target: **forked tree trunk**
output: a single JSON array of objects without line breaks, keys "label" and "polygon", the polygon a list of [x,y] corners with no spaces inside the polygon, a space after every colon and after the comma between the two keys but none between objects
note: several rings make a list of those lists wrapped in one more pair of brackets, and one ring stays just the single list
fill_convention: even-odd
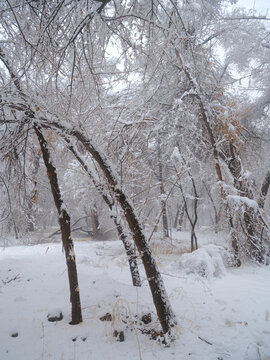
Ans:
[{"label": "forked tree trunk", "polygon": [[60,191],[56,170],[52,163],[48,146],[47,142],[39,128],[35,124],[34,127],[40,145],[50,184],[52,193],[59,217],[58,218],[61,230],[62,240],[63,245],[65,253],[66,261],[68,272],[69,283],[70,291],[70,299],[72,307],[71,315],[71,319],[72,319],[70,324],[74,325],[82,322],[82,318],[80,297],[77,272],[75,255],[74,250],[73,241],[71,237],[70,222],[70,218],[67,212],[63,207],[63,202]]},{"label": "forked tree trunk", "polygon": [[[189,214],[186,198],[183,191],[182,185],[179,182],[179,187],[182,195],[183,201],[184,211],[185,209],[186,214],[191,226],[191,252],[198,249],[198,244],[197,237],[195,232],[195,228],[198,220],[198,213],[197,209],[198,205],[198,198],[199,200],[197,189],[194,178],[192,175],[191,171],[188,169],[189,167],[186,161],[182,155],[182,160],[185,165],[187,168],[187,172],[191,181],[193,189],[194,196],[193,205],[193,217]],[[178,149],[180,154],[182,154],[180,146],[177,142]]]},{"label": "forked tree trunk", "polygon": [[57,122],[49,122],[45,120],[45,124],[44,125],[57,130],[59,135],[63,137],[63,133],[68,135],[77,139],[92,156],[99,166],[103,173],[114,196],[121,207],[134,239],[135,244],[141,257],[145,270],[152,295],[153,301],[156,308],[157,314],[163,330],[165,334],[170,334],[172,329],[177,323],[175,315],[171,307],[165,288],[163,281],[150,247],[143,233],[142,229],[133,209],[126,196],[119,187],[111,169],[101,154],[83,134],[76,130],[70,130],[64,127]]},{"label": "forked tree trunk", "polygon": [[133,235],[134,241],[141,257],[145,270],[158,316],[164,333],[169,333],[172,327],[177,323],[176,318],[171,308],[161,276],[149,245],[143,233],[142,229],[131,205],[127,199],[126,196],[119,187],[109,166],[101,155],[85,137],[79,131],[73,130],[75,131],[70,131],[70,135],[76,137],[93,157],[100,167],[104,175],[107,180],[111,190],[114,193],[115,197],[122,209],[130,229]]},{"label": "forked tree trunk", "polygon": [[189,212],[185,195],[184,194],[181,184],[179,184],[179,186],[182,196],[184,204],[184,207],[186,214],[191,226],[191,252],[198,249],[198,245],[197,238],[195,231],[195,227],[197,222],[198,217],[197,214],[197,192],[195,191],[194,210],[194,218],[193,220]]}]

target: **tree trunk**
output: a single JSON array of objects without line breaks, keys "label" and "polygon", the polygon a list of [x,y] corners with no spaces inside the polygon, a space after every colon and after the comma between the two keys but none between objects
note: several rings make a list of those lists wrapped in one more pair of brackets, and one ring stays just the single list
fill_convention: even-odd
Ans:
[{"label": "tree trunk", "polygon": [[[198,100],[202,122],[206,129],[212,149],[212,153],[214,158],[217,181],[222,184],[223,180],[222,172],[219,159],[221,157],[225,162],[234,180],[234,186],[238,193],[242,197],[246,197],[249,199],[254,200],[253,194],[247,180],[242,180],[243,169],[239,154],[239,150],[236,145],[235,146],[231,140],[226,140],[227,152],[225,157],[217,148],[217,144],[212,126],[209,119],[209,115],[199,88],[192,76],[190,70],[184,65],[180,54],[177,49],[175,49],[176,55],[194,92],[192,96]],[[233,210],[228,201],[228,195],[221,185],[221,196],[225,201],[225,208],[231,229],[232,247],[235,252],[234,254],[236,265],[240,266],[239,252],[240,244],[249,257],[259,262],[264,262],[264,240],[260,231],[261,223],[263,220],[258,211],[246,203],[244,213],[240,220],[236,218],[236,224],[233,223]],[[246,244],[242,244],[238,240],[242,238],[246,236]],[[240,223],[241,228],[237,229]]]},{"label": "tree trunk", "polygon": [[[39,118],[44,121],[43,126],[47,124],[51,127],[58,130],[59,135],[67,134],[77,139],[92,156],[98,164],[118,202],[122,208],[129,227],[133,235],[134,241],[138,249],[146,272],[153,299],[162,328],[165,333],[170,333],[172,328],[177,324],[176,318],[171,308],[161,276],[154,258],[140,226],[139,222],[134,212],[125,195],[119,188],[111,169],[102,156],[83,135],[79,131],[66,129],[57,122],[49,122],[45,119]],[[57,180],[56,170],[50,161],[49,150],[45,139],[36,124],[34,127],[41,147],[45,164],[47,169],[52,191],[57,209],[59,214],[59,221],[65,231],[63,231],[62,239],[66,254],[68,269],[70,269],[69,263],[73,262],[75,266],[73,270],[77,271],[73,249],[73,243],[70,236],[70,227],[69,216],[62,207],[62,201]],[[72,304],[72,311],[74,306],[74,322],[78,322],[82,321],[79,293],[78,281],[75,281],[77,284],[76,288],[70,286]],[[8,70],[18,91],[27,102],[27,98],[21,89],[18,78],[15,76],[0,49],[0,56]],[[99,14],[110,0],[104,0],[97,11]],[[31,112],[31,119],[35,119],[35,112]],[[67,220],[66,226],[62,219],[64,218]],[[70,285],[74,284],[70,280]]]},{"label": "tree trunk", "polygon": [[70,130],[64,127],[57,122],[49,122],[45,120],[45,124],[49,124],[49,127],[58,130],[60,137],[64,133],[76,138],[92,156],[99,166],[105,177],[111,190],[122,209],[130,229],[133,235],[134,241],[141,257],[145,270],[151,291],[154,304],[156,308],[158,317],[164,333],[171,333],[171,329],[177,324],[177,321],[170,304],[163,281],[150,247],[143,233],[142,229],[131,205],[127,199],[126,196],[119,187],[111,169],[105,160],[88,139],[83,134],[76,130]]},{"label": "tree trunk", "polygon": [[141,285],[141,281],[138,267],[137,262],[137,258],[131,243],[128,239],[126,235],[124,234],[122,226],[120,224],[115,216],[113,216],[113,220],[116,226],[120,240],[122,241],[126,252],[129,264],[132,280],[133,286],[140,287]]},{"label": "tree trunk", "polygon": [[161,204],[162,214],[163,235],[164,238],[169,238],[169,231],[167,214],[166,205],[166,200],[163,198],[166,198],[164,186],[163,181],[163,166],[161,158],[161,152],[160,143],[160,139],[158,139],[158,178],[160,185]]},{"label": "tree trunk", "polygon": [[270,172],[269,170],[266,174],[262,185],[261,188],[258,200],[259,207],[262,209],[264,209],[265,201],[269,188],[270,184]]},{"label": "tree trunk", "polygon": [[[242,229],[244,233],[247,237],[247,241],[248,249],[245,249],[251,258],[261,263],[264,261],[264,255],[263,242],[261,236],[259,235],[260,217],[257,210],[245,204],[245,207],[242,218],[243,218]],[[242,164],[236,148],[231,141],[229,144],[230,156],[230,160],[228,164],[228,167],[234,179],[234,185],[238,192],[241,197],[245,197],[249,199],[254,200],[254,196],[250,186],[246,179],[242,179],[243,170],[242,168]]]},{"label": "tree trunk", "polygon": [[[128,260],[131,273],[132,281],[133,285],[139,287],[141,286],[141,281],[138,267],[137,262],[137,258],[131,243],[130,242],[127,237],[124,233],[123,229],[119,222],[117,221],[117,217],[113,215],[112,218],[117,229],[118,235],[124,246]],[[97,183],[89,168],[72,145],[71,145],[69,140],[65,136],[64,138],[67,143],[68,148],[79,162],[88,175],[92,181],[94,185],[111,211],[112,211],[113,207],[113,203],[104,192],[103,186]]]},{"label": "tree trunk", "polygon": [[178,226],[177,231],[182,231],[184,216],[185,210],[185,206],[183,205],[181,209],[181,212],[179,218]]},{"label": "tree trunk", "polygon": [[98,234],[99,230],[99,222],[97,212],[96,206],[95,206],[91,209],[90,213],[92,226],[93,235],[95,238]]},{"label": "tree trunk", "polygon": [[[187,168],[187,172],[191,181],[193,189],[194,196],[193,205],[193,219],[192,217],[189,213],[186,198],[184,194],[183,189],[181,183],[179,183],[179,187],[181,192],[184,204],[183,204],[186,214],[191,226],[191,252],[198,249],[198,246],[197,237],[195,233],[195,227],[197,223],[198,219],[198,213],[197,209],[198,205],[198,199],[199,199],[197,190],[194,178],[192,175],[191,171],[188,169],[189,167],[182,154],[182,160],[184,164]],[[180,154],[182,153],[180,147],[180,146],[177,142],[178,149]]]},{"label": "tree trunk", "polygon": [[193,251],[198,249],[198,245],[197,238],[194,227],[196,226],[192,226],[191,235],[191,252],[193,252]]},{"label": "tree trunk", "polygon": [[68,272],[69,283],[70,291],[70,300],[72,305],[71,324],[73,325],[78,324],[82,322],[82,318],[80,298],[76,264],[73,242],[71,237],[70,224],[70,218],[67,212],[63,207],[63,201],[61,197],[60,189],[58,184],[58,180],[56,170],[52,163],[47,142],[39,128],[35,124],[34,127],[40,145],[50,184],[52,193],[59,217],[58,218],[61,230],[62,237],[62,241],[65,253],[66,261]]},{"label": "tree trunk", "polygon": [[[27,206],[26,214],[27,216],[27,231],[32,232],[34,231],[35,227],[35,209],[34,205],[37,199],[37,192],[38,194],[37,188],[37,184],[36,180],[34,180],[34,187],[32,191],[32,196],[28,199]],[[39,153],[34,155],[33,166],[33,171],[31,175],[32,179],[36,179],[37,174],[39,169],[39,161],[40,157]]]},{"label": "tree trunk", "polygon": [[175,229],[177,229],[177,226],[180,213],[180,207],[177,203],[177,209],[174,220],[173,227]]},{"label": "tree trunk", "polygon": [[211,192],[210,190],[204,181],[203,180],[203,184],[206,190],[208,196],[212,205],[214,212],[214,218],[215,216],[214,223],[215,233],[218,233],[218,228],[219,218],[220,218],[213,198],[211,194]]},{"label": "tree trunk", "polygon": [[[65,252],[69,280],[70,294],[70,299],[72,306],[71,324],[77,324],[82,322],[82,317],[78,281],[76,263],[74,249],[70,231],[70,218],[66,210],[62,208],[63,202],[61,196],[56,170],[51,161],[48,144],[37,124],[34,121],[34,129],[38,138],[44,162],[47,170],[47,174],[50,182],[51,190],[58,213],[58,217],[62,235],[62,241]],[[6,67],[17,90],[19,95],[25,102],[28,108],[25,112],[29,120],[35,119],[35,111],[32,110],[29,104],[29,99],[22,90],[19,78],[15,74],[4,54],[0,47],[0,58]],[[100,7],[96,10],[99,14],[110,0],[104,0]]]},{"label": "tree trunk", "polygon": [[124,212],[127,221],[134,238],[135,243],[139,251],[145,270],[151,291],[153,299],[162,328],[165,333],[170,333],[172,327],[177,324],[175,316],[172,310],[169,302],[161,275],[159,271],[151,250],[146,240],[136,216],[124,193],[120,189],[116,188],[115,193],[116,197]]}]

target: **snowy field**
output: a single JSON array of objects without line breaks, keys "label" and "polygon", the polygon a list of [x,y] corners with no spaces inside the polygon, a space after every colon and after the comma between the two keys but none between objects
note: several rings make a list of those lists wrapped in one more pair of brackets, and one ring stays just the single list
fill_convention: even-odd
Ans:
[{"label": "snowy field", "polygon": [[[69,325],[70,317],[69,295],[65,260],[60,243],[10,247],[0,249],[0,360],[25,360],[56,359],[62,360],[157,359],[164,360],[175,359],[218,360],[237,359],[270,359],[270,267],[265,267],[246,264],[237,269],[225,267],[223,261],[223,251],[220,247],[205,244],[209,241],[213,242],[214,235],[199,234],[199,245],[204,245],[196,253],[181,255],[180,247],[167,246],[165,251],[154,250],[173,308],[177,315],[179,323],[178,338],[170,347],[166,348],[137,329],[136,321],[145,313],[152,312],[152,323],[145,325],[146,329],[159,328],[149,290],[141,267],[141,273],[144,280],[142,288],[134,288],[131,284],[130,274],[121,243],[117,241],[96,242],[90,241],[77,241],[75,245],[76,250],[84,323],[74,326]],[[113,335],[114,330],[125,329],[126,325],[129,329],[124,331],[125,341],[119,343]],[[63,312],[63,320],[58,322],[49,322],[46,315]],[[114,321],[101,321],[100,318],[108,312],[114,315]],[[188,245],[189,233],[183,235],[183,249]]]}]

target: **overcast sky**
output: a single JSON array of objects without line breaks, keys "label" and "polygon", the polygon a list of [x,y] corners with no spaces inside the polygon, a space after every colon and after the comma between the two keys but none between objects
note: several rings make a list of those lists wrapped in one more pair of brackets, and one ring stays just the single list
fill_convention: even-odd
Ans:
[{"label": "overcast sky", "polygon": [[249,9],[251,9],[254,7],[257,11],[262,12],[264,12],[260,15],[265,15],[267,10],[268,10],[268,14],[266,15],[270,16],[270,1],[268,0],[240,0],[237,2],[237,6],[245,7]]}]

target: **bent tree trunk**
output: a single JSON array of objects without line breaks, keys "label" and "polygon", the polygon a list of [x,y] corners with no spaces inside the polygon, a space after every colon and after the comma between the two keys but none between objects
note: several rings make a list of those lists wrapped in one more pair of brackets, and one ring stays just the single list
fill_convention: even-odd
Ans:
[{"label": "bent tree trunk", "polygon": [[110,167],[98,151],[93,146],[88,139],[83,136],[79,131],[71,130],[70,135],[77,138],[85,148],[93,157],[101,169],[109,185],[124,213],[126,220],[133,235],[134,241],[141,257],[145,270],[156,309],[164,333],[170,333],[172,327],[177,324],[176,318],[173,312],[169,302],[162,278],[148,243],[143,233],[142,229],[131,205],[128,201],[125,195],[119,187]]},{"label": "bent tree trunk", "polygon": [[177,324],[177,320],[169,302],[163,281],[150,247],[143,233],[142,229],[133,209],[126,196],[119,187],[110,167],[101,154],[84,135],[77,130],[70,130],[59,124],[59,122],[49,122],[45,119],[44,125],[56,130],[61,137],[63,133],[77,139],[92,156],[99,166],[105,177],[111,190],[122,209],[126,220],[133,235],[134,241],[142,260],[144,266],[156,311],[164,333],[166,334],[170,334],[173,327]]},{"label": "bent tree trunk", "polygon": [[[47,171],[52,193],[59,217],[58,217],[61,230],[63,247],[64,247],[68,272],[70,292],[70,300],[72,305],[71,324],[77,324],[82,322],[82,318],[80,298],[77,272],[75,256],[72,238],[71,239],[70,218],[66,210],[62,208],[63,202],[60,191],[56,170],[51,161],[48,144],[37,124],[34,122],[33,126],[40,145],[43,158]],[[24,106],[23,107],[26,115],[28,116],[27,121],[35,119],[35,112],[29,104],[29,99],[22,90],[19,78],[18,78],[14,72],[1,48],[0,49],[0,59],[5,66],[11,77],[12,82],[17,90],[19,98],[22,99],[26,106],[26,110]],[[110,0],[104,0],[100,7],[96,10],[99,14]]]},{"label": "bent tree trunk", "polygon": [[[118,221],[116,216],[112,215],[111,217],[116,227],[118,234],[119,238],[122,242],[124,246],[128,260],[132,279],[133,286],[140,287],[141,285],[141,281],[138,267],[137,262],[137,258],[134,250],[131,243],[125,234],[121,225]],[[69,139],[68,139],[62,135],[67,144],[68,149],[70,150],[86,172],[92,181],[96,189],[100,194],[105,202],[108,206],[111,212],[113,209],[113,201],[108,198],[104,191],[103,186],[97,183],[92,173],[86,164],[77,151],[70,143]]]},{"label": "bent tree trunk", "polygon": [[61,197],[56,170],[51,161],[49,150],[47,142],[39,128],[35,124],[34,129],[38,138],[47,172],[54,200],[58,213],[59,217],[58,217],[61,230],[62,237],[62,241],[65,253],[66,261],[68,272],[69,283],[70,291],[70,299],[72,306],[71,323],[72,325],[79,324],[82,320],[80,297],[76,264],[73,242],[71,237],[70,222],[70,218],[67,212],[63,207],[63,201]]},{"label": "bent tree trunk", "polygon": [[[177,323],[176,318],[171,308],[166,292],[162,278],[148,243],[145,238],[138,220],[124,193],[119,189],[113,177],[109,179],[115,183],[114,190],[116,198],[123,210],[130,229],[133,235],[135,243],[137,247],[143,263],[149,284],[153,299],[157,312],[158,317],[164,333],[170,333],[172,327],[174,327]],[[110,171],[108,167],[106,171]]]}]

